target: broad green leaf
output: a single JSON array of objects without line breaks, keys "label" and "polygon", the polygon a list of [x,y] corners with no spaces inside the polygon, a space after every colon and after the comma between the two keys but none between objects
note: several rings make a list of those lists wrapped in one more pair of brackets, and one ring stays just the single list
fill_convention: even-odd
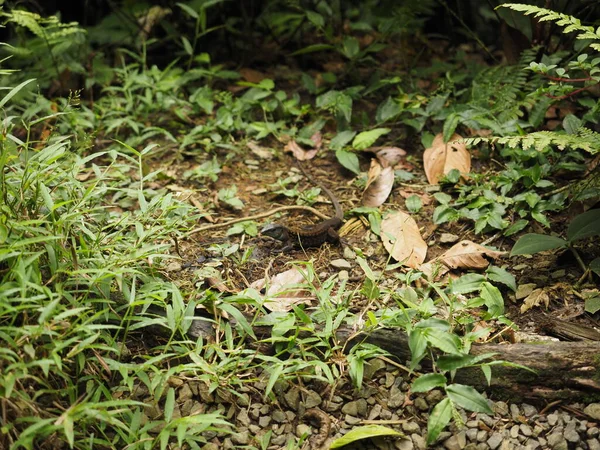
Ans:
[{"label": "broad green leaf", "polygon": [[378,106],[375,117],[376,123],[380,124],[392,119],[402,112],[402,107],[395,101],[390,97],[389,97]]},{"label": "broad green leaf", "polygon": [[431,373],[433,374],[428,374],[422,375],[418,378],[412,383],[411,392],[426,392],[434,388],[438,387],[442,387],[446,386],[447,380],[445,376],[441,374]]},{"label": "broad green leaf", "polygon": [[218,307],[226,312],[232,316],[236,321],[238,326],[239,326],[245,331],[247,335],[251,336],[253,339],[257,339],[250,325],[242,313],[234,306],[228,303],[221,303]]},{"label": "broad green leaf", "polygon": [[411,369],[415,367],[420,361],[424,357],[427,346],[427,341],[424,335],[423,330],[419,329],[413,329],[409,335],[409,348],[411,352]]},{"label": "broad green leaf", "polygon": [[428,424],[427,443],[430,444],[436,440],[440,433],[449,423],[452,417],[453,406],[451,401],[449,398],[445,398],[437,404],[433,409],[428,420]]},{"label": "broad green leaf", "polygon": [[488,282],[484,282],[481,289],[480,296],[484,299],[484,303],[488,309],[489,313],[494,317],[496,317],[504,314],[504,300],[501,293],[499,289]]},{"label": "broad green leaf", "polygon": [[489,266],[486,272],[488,279],[496,282],[501,283],[508,287],[515,293],[517,289],[515,277],[511,273],[504,269],[496,266]]},{"label": "broad green leaf", "polygon": [[511,251],[510,256],[519,255],[528,255],[543,251],[564,247],[568,244],[568,242],[560,238],[554,236],[531,233],[523,236],[516,242]]},{"label": "broad green leaf", "polygon": [[36,79],[30,79],[23,82],[11,90],[5,97],[0,100],[0,108],[1,108],[15,95],[26,85],[31,82],[35,80]]},{"label": "broad green leaf", "polygon": [[485,277],[480,274],[471,273],[462,276],[457,279],[451,281],[450,287],[452,294],[464,294],[479,291],[483,282],[485,281]]},{"label": "broad green leaf", "polygon": [[360,174],[360,169],[358,157],[355,153],[339,149],[336,152],[336,157],[339,163],[344,167],[357,175]]},{"label": "broad green leaf", "polygon": [[462,354],[458,355],[444,355],[439,357],[436,362],[437,367],[441,370],[446,371],[452,371],[457,369],[474,365],[479,363],[484,360],[489,358],[495,355],[495,353],[486,353],[479,355],[466,355]]},{"label": "broad green leaf", "polygon": [[578,129],[582,126],[582,120],[578,118],[572,114],[568,114],[563,120],[562,124],[565,131],[569,134],[573,135],[577,134]]},{"label": "broad green leaf", "polygon": [[443,139],[446,144],[453,135],[459,123],[460,116],[455,113],[451,113],[448,117],[444,123],[443,130]]},{"label": "broad green leaf", "polygon": [[329,147],[334,150],[340,150],[352,140],[356,134],[356,131],[347,130],[339,133],[331,140]]},{"label": "broad green leaf", "polygon": [[600,310],[600,296],[593,296],[595,297],[587,298],[585,300],[585,311],[591,314],[594,314]]},{"label": "broad green leaf", "polygon": [[414,194],[413,194],[406,199],[405,204],[408,211],[412,213],[416,213],[420,211],[422,207],[422,203],[420,197]]},{"label": "broad green leaf", "polygon": [[[600,258],[596,258],[589,264],[589,268],[598,275],[600,276]],[[0,242],[1,244],[1,239]]]},{"label": "broad green leaf", "polygon": [[456,404],[470,411],[492,414],[493,413],[486,399],[476,390],[473,387],[460,384],[453,384],[446,387],[446,392],[451,400]]},{"label": "broad green leaf", "polygon": [[334,49],[334,46],[327,44],[312,44],[314,45],[310,45],[292,53],[291,56],[293,56],[311,53],[318,52],[326,50],[330,50]]},{"label": "broad green leaf", "polygon": [[340,448],[359,440],[382,436],[391,436],[404,437],[403,434],[390,428],[378,425],[368,425],[354,428],[342,437],[335,440],[329,448],[334,449]]},{"label": "broad green leaf", "polygon": [[314,11],[310,10],[306,10],[305,13],[308,20],[314,25],[319,28],[320,28],[324,27],[325,21],[322,15]]},{"label": "broad green leaf", "polygon": [[387,128],[377,128],[372,130],[371,130],[360,133],[355,137],[353,142],[352,147],[358,150],[363,150],[367,148],[372,146],[379,137],[386,134],[390,132],[391,130]]},{"label": "broad green leaf", "polygon": [[349,59],[353,59],[357,56],[360,51],[360,46],[358,40],[355,38],[350,36],[346,36],[343,41],[341,51],[341,53]]},{"label": "broad green leaf", "polygon": [[600,209],[592,209],[575,217],[567,229],[567,239],[571,242],[589,237],[600,235]]},{"label": "broad green leaf", "polygon": [[166,400],[163,411],[164,413],[165,422],[169,423],[171,421],[174,410],[175,402],[175,392],[174,388],[170,387],[167,392]]},{"label": "broad green leaf", "polygon": [[446,353],[460,353],[460,342],[459,338],[455,335],[448,332],[433,328],[431,328],[426,330],[425,335],[428,342],[433,346],[441,350]]}]

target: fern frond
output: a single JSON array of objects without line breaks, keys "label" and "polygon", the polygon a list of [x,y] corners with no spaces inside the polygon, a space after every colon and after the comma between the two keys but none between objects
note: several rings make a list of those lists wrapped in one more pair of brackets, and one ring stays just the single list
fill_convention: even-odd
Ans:
[{"label": "fern frond", "polygon": [[[593,27],[582,25],[580,20],[572,16],[532,5],[524,4],[507,3],[499,6],[509,8],[513,10],[522,12],[526,15],[530,15],[534,14],[539,21],[551,21],[559,26],[564,27],[563,33],[578,32],[577,39],[587,39],[600,41],[600,26],[596,31]],[[600,52],[600,43],[591,43],[590,47]]]},{"label": "fern frond", "polygon": [[478,137],[465,139],[466,145],[476,145],[483,142],[502,144],[512,148],[520,147],[524,149],[533,148],[542,153],[552,146],[562,150],[566,149],[583,150],[591,154],[597,154],[600,150],[600,133],[595,132],[585,127],[581,127],[576,134],[567,134],[550,131],[540,131],[521,136],[511,136],[486,138]]}]

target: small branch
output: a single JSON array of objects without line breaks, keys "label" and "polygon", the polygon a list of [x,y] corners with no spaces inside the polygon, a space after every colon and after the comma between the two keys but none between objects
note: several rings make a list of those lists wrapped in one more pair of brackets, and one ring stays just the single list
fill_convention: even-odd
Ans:
[{"label": "small branch", "polygon": [[199,232],[211,230],[229,226],[238,223],[251,220],[258,220],[278,213],[284,211],[299,210],[308,211],[325,220],[329,219],[330,217],[311,207],[294,205],[276,208],[266,212],[250,216],[242,217],[221,223],[208,225],[194,229],[187,233],[188,237]]}]

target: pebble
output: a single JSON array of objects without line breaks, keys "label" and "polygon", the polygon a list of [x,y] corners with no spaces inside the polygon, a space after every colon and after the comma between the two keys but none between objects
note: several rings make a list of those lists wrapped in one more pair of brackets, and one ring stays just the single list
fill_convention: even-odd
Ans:
[{"label": "pebble", "polygon": [[410,434],[417,433],[421,431],[421,426],[417,423],[413,421],[407,421],[409,422],[404,422],[402,425],[402,429],[406,434]]},{"label": "pebble", "polygon": [[300,391],[299,389],[295,387],[291,387],[284,395],[287,405],[295,411],[298,409],[300,397]]},{"label": "pebble", "polygon": [[405,399],[405,395],[399,388],[395,383],[390,390],[389,397],[387,405],[390,408],[398,408],[404,404]]},{"label": "pebble", "polygon": [[247,427],[251,422],[250,418],[246,409],[242,409],[237,415],[236,420],[242,425]]},{"label": "pebble", "polygon": [[494,432],[487,441],[487,445],[489,446],[491,450],[494,450],[500,446],[504,439],[502,435],[498,432]]},{"label": "pebble", "polygon": [[453,243],[457,242],[460,238],[459,236],[449,233],[442,233],[440,236],[440,243]]},{"label": "pebble", "polygon": [[584,408],[584,413],[592,418],[596,420],[600,420],[600,403],[594,403],[590,404]]},{"label": "pebble", "polygon": [[312,390],[309,390],[305,400],[304,403],[305,408],[310,409],[318,406],[322,403],[322,399],[320,395],[316,392]]},{"label": "pebble", "polygon": [[394,445],[397,450],[413,450],[415,447],[412,440],[408,439],[400,439],[396,441]]},{"label": "pebble", "polygon": [[444,443],[444,447],[448,450],[459,450],[463,449],[466,445],[466,432],[462,431],[447,439]]},{"label": "pebble", "polygon": [[600,450],[600,443],[597,439],[593,438],[595,439],[590,439],[586,441],[586,442],[588,446],[589,450]]},{"label": "pebble", "polygon": [[413,443],[415,448],[418,450],[424,450],[427,448],[427,444],[425,438],[420,435],[415,433],[416,434],[411,434],[411,439]]},{"label": "pebble", "polygon": [[330,261],[330,265],[335,268],[337,269],[344,270],[349,270],[353,267],[349,261],[339,258],[341,259],[335,259]]}]

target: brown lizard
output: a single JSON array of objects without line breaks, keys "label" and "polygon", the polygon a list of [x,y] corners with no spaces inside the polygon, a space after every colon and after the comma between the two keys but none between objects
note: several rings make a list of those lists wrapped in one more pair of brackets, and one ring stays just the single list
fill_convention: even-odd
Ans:
[{"label": "brown lizard", "polygon": [[342,226],[343,211],[338,200],[330,190],[312,178],[304,169],[301,164],[297,165],[311,183],[321,188],[331,200],[335,210],[335,215],[330,218],[311,226],[306,227],[299,229],[292,229],[280,224],[268,224],[261,230],[261,234],[281,241],[284,245],[279,251],[288,251],[294,248],[303,248],[316,247],[320,246],[326,242],[337,244],[340,240],[337,230]]}]

